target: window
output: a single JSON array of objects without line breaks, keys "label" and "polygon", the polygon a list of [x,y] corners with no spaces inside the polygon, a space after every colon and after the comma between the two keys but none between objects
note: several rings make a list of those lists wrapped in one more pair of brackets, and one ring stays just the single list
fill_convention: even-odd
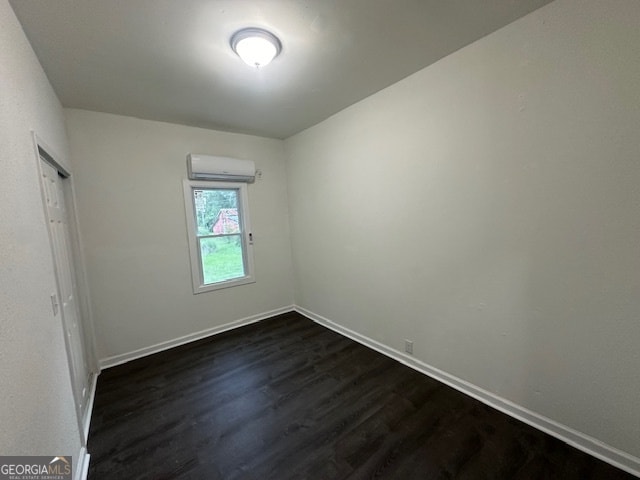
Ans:
[{"label": "window", "polygon": [[185,180],[184,184],[185,202],[194,294],[254,282],[252,246],[253,241],[249,226],[247,191],[247,185],[243,183],[199,182]]}]

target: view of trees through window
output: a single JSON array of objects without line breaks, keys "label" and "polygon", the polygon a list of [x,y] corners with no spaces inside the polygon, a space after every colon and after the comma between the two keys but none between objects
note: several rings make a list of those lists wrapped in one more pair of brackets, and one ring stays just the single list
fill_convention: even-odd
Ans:
[{"label": "view of trees through window", "polygon": [[205,285],[233,279],[245,276],[245,270],[242,237],[242,232],[238,196],[238,190],[234,189],[194,189],[193,193],[196,221],[198,245],[200,252]]}]

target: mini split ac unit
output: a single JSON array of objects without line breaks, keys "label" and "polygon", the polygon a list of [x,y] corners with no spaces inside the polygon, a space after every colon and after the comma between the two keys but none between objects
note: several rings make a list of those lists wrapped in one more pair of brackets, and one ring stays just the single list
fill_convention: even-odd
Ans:
[{"label": "mini split ac unit", "polygon": [[187,155],[187,160],[188,178],[196,180],[229,181],[242,182],[253,182],[255,179],[255,163],[250,160],[242,160],[228,157],[216,156],[201,154],[190,154]]}]

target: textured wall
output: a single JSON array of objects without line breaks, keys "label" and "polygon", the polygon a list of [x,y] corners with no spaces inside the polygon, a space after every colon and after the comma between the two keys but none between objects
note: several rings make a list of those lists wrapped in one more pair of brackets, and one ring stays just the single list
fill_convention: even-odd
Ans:
[{"label": "textured wall", "polygon": [[31,133],[32,128],[56,152],[63,163],[68,159],[68,148],[64,125],[63,111],[19,24],[6,0],[0,0],[0,161],[2,176],[0,195],[0,453],[4,455],[73,455],[77,464],[80,445],[60,316],[53,317],[50,298],[56,287],[37,173],[37,164]]},{"label": "textured wall", "polygon": [[[76,186],[100,358],[124,354],[247,317],[291,305],[293,301],[285,167],[282,141],[244,135],[233,134],[78,110],[67,110],[67,122],[75,170]],[[249,202],[254,244],[256,283],[194,295],[192,290],[182,181],[186,176],[186,155],[190,152],[228,156],[254,160],[263,177],[249,185]]]},{"label": "textured wall", "polygon": [[635,0],[558,0],[286,141],[296,304],[401,352],[405,338],[414,340],[415,357],[492,393],[640,458],[640,195],[640,3]]}]

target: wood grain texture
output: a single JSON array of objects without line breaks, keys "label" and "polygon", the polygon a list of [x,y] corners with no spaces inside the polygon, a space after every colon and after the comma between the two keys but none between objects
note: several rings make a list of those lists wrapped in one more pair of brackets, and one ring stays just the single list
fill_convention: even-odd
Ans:
[{"label": "wood grain texture", "polygon": [[635,479],[627,474],[374,351],[294,313],[289,313],[106,370],[99,377],[88,445],[91,456],[89,479],[207,479],[475,479]]}]

